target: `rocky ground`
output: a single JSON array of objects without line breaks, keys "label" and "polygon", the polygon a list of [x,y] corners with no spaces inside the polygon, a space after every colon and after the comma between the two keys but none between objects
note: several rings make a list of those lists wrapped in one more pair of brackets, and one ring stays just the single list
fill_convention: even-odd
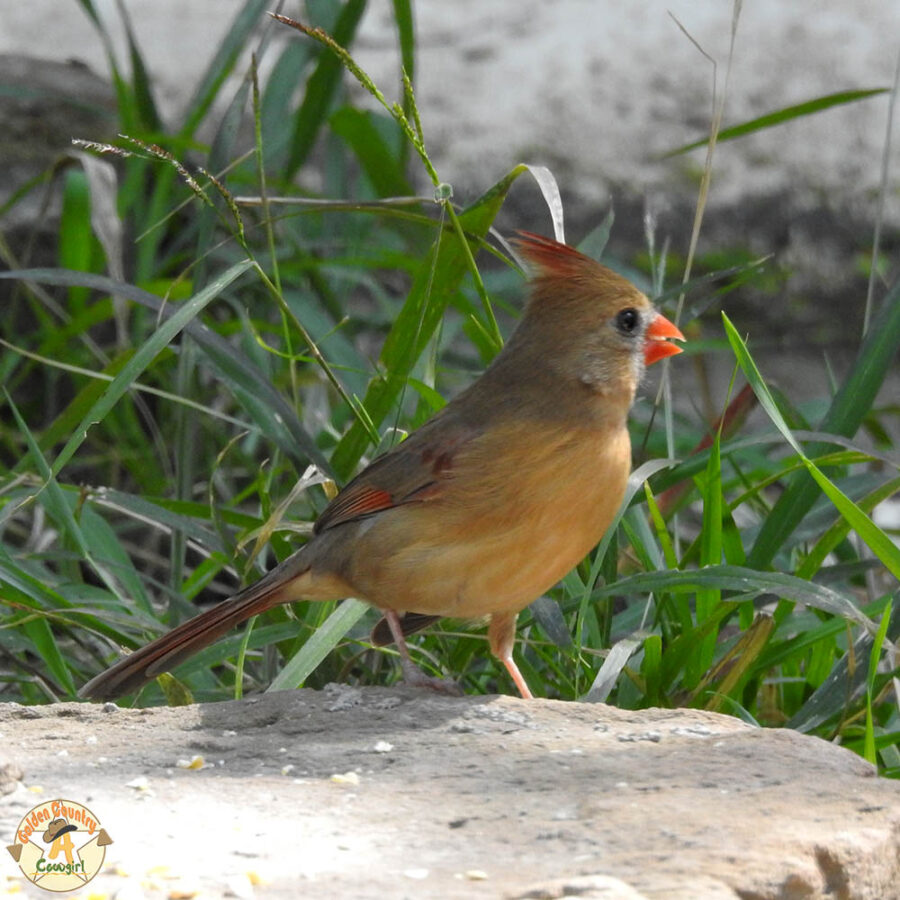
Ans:
[{"label": "rocky ground", "polygon": [[[871,767],[847,750],[793,732],[755,729],[727,716],[688,710],[621,711],[601,705],[494,697],[451,698],[407,689],[333,687],[328,690],[275,693],[239,701],[171,709],[130,710],[85,704],[24,708],[11,703],[0,708],[0,733],[7,762],[25,771],[20,784],[0,801],[0,833],[8,840],[30,806],[57,796],[89,806],[112,838],[105,868],[81,895],[119,898],[240,897],[417,898],[741,898],[747,900],[900,898],[900,784],[877,779]],[[2,869],[6,892],[32,897],[49,896],[26,882],[8,857]]]}]

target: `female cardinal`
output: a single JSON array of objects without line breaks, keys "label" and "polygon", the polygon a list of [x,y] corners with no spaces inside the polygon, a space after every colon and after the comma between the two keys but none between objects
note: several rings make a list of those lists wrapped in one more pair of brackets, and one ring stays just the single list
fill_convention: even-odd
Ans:
[{"label": "female cardinal", "polygon": [[484,374],[421,428],[361,472],[335,498],[316,521],[310,541],[250,587],[130,654],[83,686],[81,696],[102,700],[132,692],[154,677],[173,668],[245,620],[279,604],[301,600],[364,599],[385,613],[372,635],[377,644],[396,642],[407,681],[432,683],[411,661],[403,637],[442,617],[469,618],[488,616],[491,652],[503,662],[523,697],[532,696],[512,656],[517,613],[560,579],[598,543],[622,501],[631,462],[627,415],[645,366],[681,351],[669,338],[684,340],[680,330],[655,310],[646,297],[624,278],[562,243],[523,232],[516,244],[533,274],[531,296],[516,330]]}]

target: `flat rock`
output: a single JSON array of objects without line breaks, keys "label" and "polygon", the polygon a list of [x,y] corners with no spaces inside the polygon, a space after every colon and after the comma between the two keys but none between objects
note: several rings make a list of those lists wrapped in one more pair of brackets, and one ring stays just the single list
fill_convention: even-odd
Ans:
[{"label": "flat rock", "polygon": [[[286,692],[215,704],[136,710],[80,703],[42,707],[0,706],[0,734],[7,762],[25,770],[18,790],[0,799],[0,833],[9,839],[28,808],[57,796],[89,806],[112,838],[105,868],[90,885],[90,891],[153,898],[199,889],[212,896],[295,897],[302,894],[346,898],[425,897],[782,898],[900,898],[900,784],[876,778],[873,768],[846,749],[795,732],[756,729],[727,716],[692,710],[622,711],[601,705],[495,697],[444,697],[409,689],[332,687],[323,691]],[[26,897],[47,894],[13,878]],[[7,859],[6,877],[19,872]]]}]

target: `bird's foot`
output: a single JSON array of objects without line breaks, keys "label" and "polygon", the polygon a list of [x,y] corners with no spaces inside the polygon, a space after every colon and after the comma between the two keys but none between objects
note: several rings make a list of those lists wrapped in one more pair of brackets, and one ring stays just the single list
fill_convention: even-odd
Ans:
[{"label": "bird's foot", "polygon": [[444,679],[427,675],[410,661],[408,664],[402,664],[404,683],[413,687],[426,689],[449,696],[463,696],[463,691],[455,681],[448,679]]},{"label": "bird's foot", "polygon": [[462,696],[463,692],[455,682],[426,675],[412,660],[406,643],[401,622],[397,613],[392,610],[384,610],[384,616],[395,642],[399,655],[405,683],[415,687],[424,688],[447,695],[456,696]]}]

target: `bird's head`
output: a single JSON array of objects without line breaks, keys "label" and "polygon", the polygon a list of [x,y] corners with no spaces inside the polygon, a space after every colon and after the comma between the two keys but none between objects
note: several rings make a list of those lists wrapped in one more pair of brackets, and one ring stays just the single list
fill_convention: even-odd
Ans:
[{"label": "bird's head", "polygon": [[646,366],[680,352],[682,348],[672,340],[684,341],[679,329],[655,309],[647,297],[625,278],[566,245],[528,232],[520,232],[513,242],[531,276],[532,293],[520,327],[529,343],[538,343],[553,362],[554,368],[602,394],[624,389],[632,396]]}]

